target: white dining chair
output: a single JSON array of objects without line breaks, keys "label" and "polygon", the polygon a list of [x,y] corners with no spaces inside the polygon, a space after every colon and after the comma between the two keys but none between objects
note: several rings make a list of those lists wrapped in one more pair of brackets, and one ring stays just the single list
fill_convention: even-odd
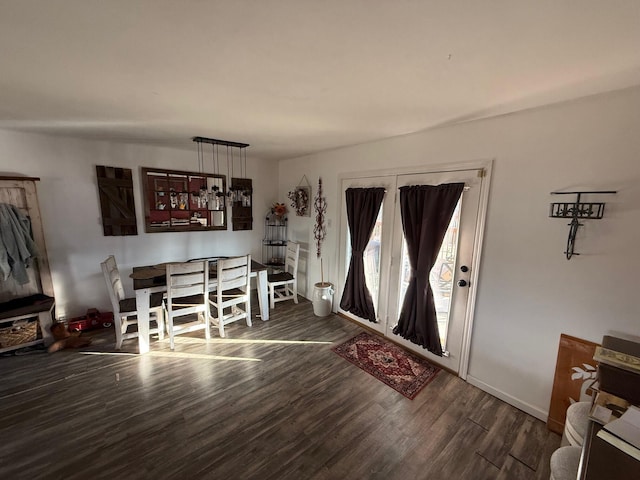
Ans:
[{"label": "white dining chair", "polygon": [[298,304],[297,289],[297,274],[300,246],[297,242],[288,241],[287,244],[284,271],[267,275],[267,280],[269,292],[270,308],[275,309],[275,303],[288,300],[293,299],[294,303]]},{"label": "white dining chair", "polygon": [[[215,313],[211,312],[212,321],[218,326],[220,336],[225,337],[224,326],[228,324],[244,318],[248,327],[252,327],[251,316],[250,285],[251,255],[234,257],[217,260],[217,290],[209,295],[209,302]],[[239,307],[244,303],[244,309]]]},{"label": "white dining chair", "polygon": [[[197,262],[173,263],[167,265],[167,296],[166,300],[167,310],[167,328],[170,339],[170,348],[174,350],[174,337],[179,334],[191,332],[201,329],[205,329],[205,339],[210,340],[210,319],[208,301],[208,292],[209,272],[208,261],[201,261]],[[188,316],[196,315],[196,319],[177,324],[173,321],[179,317]]]},{"label": "white dining chair", "polygon": [[[137,326],[137,309],[135,297],[126,298],[122,282],[115,258],[112,254],[105,261],[101,262],[101,267],[107,287],[111,304],[113,310],[116,339],[116,349],[120,349],[124,340],[138,337],[137,327],[135,330],[129,330],[130,327]],[[150,296],[150,307],[149,311],[150,319],[156,322],[156,326],[149,331],[153,334],[157,333],[160,339],[164,339],[164,327],[165,313],[162,293],[155,293]]]}]

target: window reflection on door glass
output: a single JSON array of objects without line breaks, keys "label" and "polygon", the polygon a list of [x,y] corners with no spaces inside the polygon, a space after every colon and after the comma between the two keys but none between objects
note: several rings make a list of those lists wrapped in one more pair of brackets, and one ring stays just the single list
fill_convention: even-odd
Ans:
[{"label": "window reflection on door glass", "polygon": [[[378,309],[380,275],[380,271],[382,231],[382,223],[383,209],[381,205],[375,224],[374,228],[367,245],[363,253],[364,268],[366,284],[372,297],[372,301],[377,315]],[[352,254],[350,232],[347,233],[347,268]]]},{"label": "window reflection on door glass", "polygon": [[[446,233],[436,261],[430,273],[430,283],[433,293],[439,332],[442,348],[446,349],[447,337],[453,285],[458,246],[461,200],[459,200]],[[406,240],[403,235],[403,242],[400,273],[400,290],[398,312],[400,312],[411,274],[411,269],[407,252]]]}]

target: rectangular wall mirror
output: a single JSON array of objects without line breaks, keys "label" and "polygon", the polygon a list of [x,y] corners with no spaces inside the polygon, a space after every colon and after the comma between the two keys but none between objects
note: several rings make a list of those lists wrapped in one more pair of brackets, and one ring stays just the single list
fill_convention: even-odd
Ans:
[{"label": "rectangular wall mirror", "polygon": [[149,168],[143,167],[141,176],[143,185],[145,208],[145,229],[146,233],[201,230],[227,230],[226,176],[214,174]]}]

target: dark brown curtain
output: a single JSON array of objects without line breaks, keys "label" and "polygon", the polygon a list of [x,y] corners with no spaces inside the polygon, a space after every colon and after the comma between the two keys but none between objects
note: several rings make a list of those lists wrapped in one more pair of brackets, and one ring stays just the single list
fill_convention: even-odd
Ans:
[{"label": "dark brown curtain", "polygon": [[347,277],[340,305],[342,309],[372,322],[376,321],[375,309],[373,304],[371,295],[366,285],[364,267],[363,254],[373,230],[378,213],[384,197],[385,189],[381,188],[350,188],[346,190],[346,205],[348,222],[351,238],[351,258]]},{"label": "dark brown curtain", "polygon": [[401,216],[411,269],[411,277],[404,299],[398,323],[393,332],[414,343],[422,346],[434,354],[442,356],[442,347],[440,343],[433,293],[429,281],[429,274],[436,260],[447,229],[456,206],[464,187],[463,182],[433,186],[425,185],[400,187],[400,200]]}]

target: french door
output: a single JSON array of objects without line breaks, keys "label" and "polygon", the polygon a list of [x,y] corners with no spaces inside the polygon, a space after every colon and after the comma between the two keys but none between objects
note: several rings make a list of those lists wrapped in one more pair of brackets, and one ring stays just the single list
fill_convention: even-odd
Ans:
[{"label": "french door", "polygon": [[[341,313],[438,364],[465,377],[468,358],[468,348],[471,330],[471,318],[477,267],[479,263],[479,235],[481,231],[481,200],[486,199],[483,189],[484,171],[481,167],[460,170],[423,173],[401,173],[389,175],[352,176],[341,178],[342,200],[339,285],[338,298],[341,298],[351,256],[350,245],[350,234],[347,221],[344,191],[348,188],[359,187],[384,187],[386,192],[374,229],[363,255],[366,281],[376,310],[376,322],[371,322],[339,309]],[[412,343],[393,333],[399,318],[405,291],[411,274],[402,225],[399,202],[399,188],[408,185],[434,185],[464,182],[465,188],[452,218],[435,265],[430,274],[430,284],[434,294],[440,339],[444,353],[442,357],[434,355],[421,346]]]}]

